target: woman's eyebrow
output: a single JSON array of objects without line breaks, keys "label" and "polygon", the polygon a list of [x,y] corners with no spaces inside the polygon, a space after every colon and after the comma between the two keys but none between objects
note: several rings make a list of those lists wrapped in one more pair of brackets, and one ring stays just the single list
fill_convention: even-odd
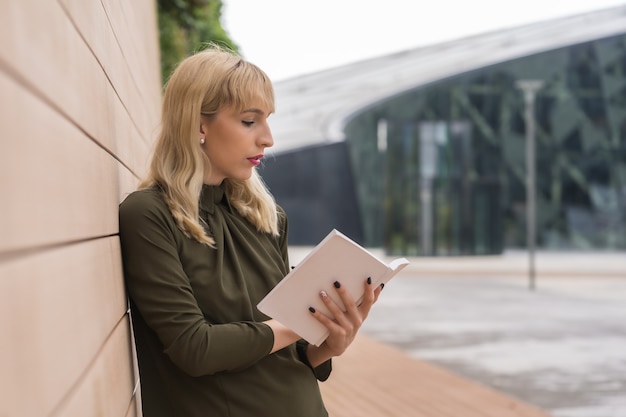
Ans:
[{"label": "woman's eyebrow", "polygon": [[250,112],[260,114],[262,115],[265,114],[261,109],[255,108],[248,108],[250,109],[245,109],[241,111],[242,115],[244,113],[248,113]]},{"label": "woman's eyebrow", "polygon": [[253,113],[257,114],[261,116],[268,117],[272,114],[273,114],[273,111],[266,112],[258,108],[250,108],[242,110],[240,114],[242,115],[246,113]]}]

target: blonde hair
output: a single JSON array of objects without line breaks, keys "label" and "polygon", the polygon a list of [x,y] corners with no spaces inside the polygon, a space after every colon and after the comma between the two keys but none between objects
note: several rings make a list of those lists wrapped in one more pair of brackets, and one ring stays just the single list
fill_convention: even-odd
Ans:
[{"label": "blonde hair", "polygon": [[[185,235],[209,246],[215,246],[215,240],[207,234],[199,219],[199,199],[203,184],[204,168],[211,163],[199,145],[199,130],[201,115],[210,118],[226,105],[242,111],[252,100],[261,100],[272,113],[274,109],[274,94],[271,82],[265,73],[258,67],[244,60],[233,52],[211,44],[208,48],[181,61],[170,77],[164,91],[160,134],[157,139],[147,178],[142,181],[138,188],[147,188],[156,186],[160,189],[177,225]],[[224,179],[225,192],[232,206],[259,230],[277,236],[279,232],[277,206],[258,173],[253,169],[251,178],[246,180]]]}]

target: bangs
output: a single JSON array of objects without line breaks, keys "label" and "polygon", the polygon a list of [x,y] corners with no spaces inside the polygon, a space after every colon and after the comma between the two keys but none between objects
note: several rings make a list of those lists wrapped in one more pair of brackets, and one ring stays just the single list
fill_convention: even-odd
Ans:
[{"label": "bangs", "polygon": [[272,84],[268,76],[260,69],[253,64],[241,60],[233,69],[227,80],[227,86],[229,102],[235,109],[241,111],[252,105],[261,105],[268,110],[269,113],[274,113],[275,109],[274,92]]}]

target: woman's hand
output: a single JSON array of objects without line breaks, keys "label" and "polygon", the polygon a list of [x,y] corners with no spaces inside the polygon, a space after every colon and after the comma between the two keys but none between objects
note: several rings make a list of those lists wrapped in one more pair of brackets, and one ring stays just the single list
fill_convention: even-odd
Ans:
[{"label": "woman's hand", "polygon": [[311,314],[329,330],[329,337],[318,347],[310,345],[307,351],[308,360],[314,367],[333,357],[343,354],[353,341],[362,324],[367,317],[372,306],[377,300],[383,285],[374,288],[369,277],[364,283],[365,289],[361,303],[357,306],[355,302],[338,280],[334,283],[335,289],[346,309],[345,313],[325,292],[321,292],[320,296],[334,319],[329,318],[323,313],[310,308]]}]

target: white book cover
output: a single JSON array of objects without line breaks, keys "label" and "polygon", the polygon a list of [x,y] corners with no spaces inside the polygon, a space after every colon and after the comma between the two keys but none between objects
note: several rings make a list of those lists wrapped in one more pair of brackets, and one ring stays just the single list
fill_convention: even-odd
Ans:
[{"label": "white book cover", "polygon": [[277,320],[294,331],[309,343],[319,346],[328,336],[328,330],[310,314],[308,307],[312,307],[332,318],[332,316],[321,299],[319,293],[323,290],[345,311],[343,304],[339,298],[333,283],[338,280],[359,305],[364,293],[364,286],[367,278],[371,277],[373,286],[377,286],[388,281],[410,263],[406,258],[398,258],[388,264],[337,230],[333,230],[259,302],[257,308],[266,315]]}]

